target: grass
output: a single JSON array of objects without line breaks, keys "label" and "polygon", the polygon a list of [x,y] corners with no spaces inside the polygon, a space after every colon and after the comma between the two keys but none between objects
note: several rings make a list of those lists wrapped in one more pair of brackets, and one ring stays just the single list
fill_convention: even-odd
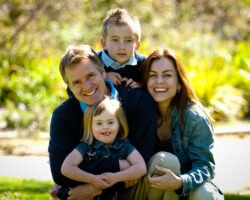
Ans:
[{"label": "grass", "polygon": [[53,186],[53,182],[51,181],[42,181],[34,179],[14,178],[4,177],[0,176],[0,200],[48,200],[52,200],[48,192],[49,189]]},{"label": "grass", "polygon": [[[34,179],[15,178],[5,177],[0,176],[0,200],[31,200],[29,199],[36,200],[53,200],[50,196],[48,192],[49,189],[53,186],[53,182],[51,181],[42,181]],[[249,200],[250,198],[250,194],[248,195],[225,194],[225,200]]]}]

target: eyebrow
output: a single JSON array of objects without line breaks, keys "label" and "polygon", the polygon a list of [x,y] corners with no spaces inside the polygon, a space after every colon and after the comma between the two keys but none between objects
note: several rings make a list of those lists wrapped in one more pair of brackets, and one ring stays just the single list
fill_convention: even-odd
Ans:
[{"label": "eyebrow", "polygon": [[[109,37],[114,38],[120,38],[120,36],[112,35]],[[133,39],[135,36],[125,36],[125,38],[129,38]]]},{"label": "eyebrow", "polygon": [[[165,70],[161,73],[172,72],[174,71],[170,69],[169,70]],[[150,72],[157,73],[156,71],[150,70]]]}]

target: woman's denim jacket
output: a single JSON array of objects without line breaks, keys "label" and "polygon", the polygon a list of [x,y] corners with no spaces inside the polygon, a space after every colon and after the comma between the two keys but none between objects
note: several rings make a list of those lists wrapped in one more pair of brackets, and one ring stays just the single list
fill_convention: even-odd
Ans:
[{"label": "woman's denim jacket", "polygon": [[186,196],[196,188],[202,184],[206,181],[213,179],[214,175],[215,163],[212,152],[213,144],[214,144],[212,128],[210,123],[206,115],[198,105],[194,105],[191,107],[189,107],[184,110],[184,119],[185,129],[181,124],[178,110],[174,108],[171,114],[171,120],[172,124],[171,131],[172,136],[171,137],[174,154],[178,157],[181,165],[181,174],[179,175],[183,181],[183,187],[175,192],[181,196]]}]

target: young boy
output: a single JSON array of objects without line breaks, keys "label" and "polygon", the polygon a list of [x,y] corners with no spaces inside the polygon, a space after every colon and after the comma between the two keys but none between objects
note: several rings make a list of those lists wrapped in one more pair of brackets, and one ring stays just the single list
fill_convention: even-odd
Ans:
[{"label": "young boy", "polygon": [[110,80],[115,84],[124,85],[128,87],[136,88],[140,88],[141,78],[141,73],[139,68],[142,63],[146,58],[146,56],[136,53],[140,46],[141,30],[139,21],[137,17],[131,15],[124,9],[117,8],[109,10],[103,22],[102,32],[102,36],[101,43],[104,50],[97,52],[104,64],[107,75],[106,79]]},{"label": "young boy", "polygon": [[[125,9],[116,8],[108,11],[106,16],[103,22],[102,31],[102,35],[101,42],[103,49],[102,51],[96,51],[101,59],[105,66],[105,70],[107,73],[106,79],[110,80],[116,85],[123,85],[127,87],[136,88],[141,88],[141,73],[140,66],[146,58],[147,56],[136,53],[140,46],[141,30],[140,24],[138,18],[129,14]],[[73,95],[69,88],[67,88],[68,97]]]}]

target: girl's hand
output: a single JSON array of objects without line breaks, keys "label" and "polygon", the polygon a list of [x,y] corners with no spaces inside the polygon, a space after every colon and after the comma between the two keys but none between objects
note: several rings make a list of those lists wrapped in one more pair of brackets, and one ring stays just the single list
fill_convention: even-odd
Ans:
[{"label": "girl's hand", "polygon": [[93,182],[92,183],[96,188],[105,189],[111,186],[105,179],[107,178],[103,175],[96,175],[93,177],[95,177]]},{"label": "girl's hand", "polygon": [[178,176],[172,171],[168,169],[162,167],[156,166],[156,170],[157,170],[160,172],[165,173],[161,176],[155,175],[152,176],[150,173],[148,176],[149,183],[152,185],[150,186],[161,190],[169,191],[172,191],[178,189],[182,187],[183,183],[182,179]]},{"label": "girl's hand", "polygon": [[120,181],[118,180],[116,174],[114,173],[107,172],[102,174],[104,177],[105,182],[106,182],[111,186]]}]

